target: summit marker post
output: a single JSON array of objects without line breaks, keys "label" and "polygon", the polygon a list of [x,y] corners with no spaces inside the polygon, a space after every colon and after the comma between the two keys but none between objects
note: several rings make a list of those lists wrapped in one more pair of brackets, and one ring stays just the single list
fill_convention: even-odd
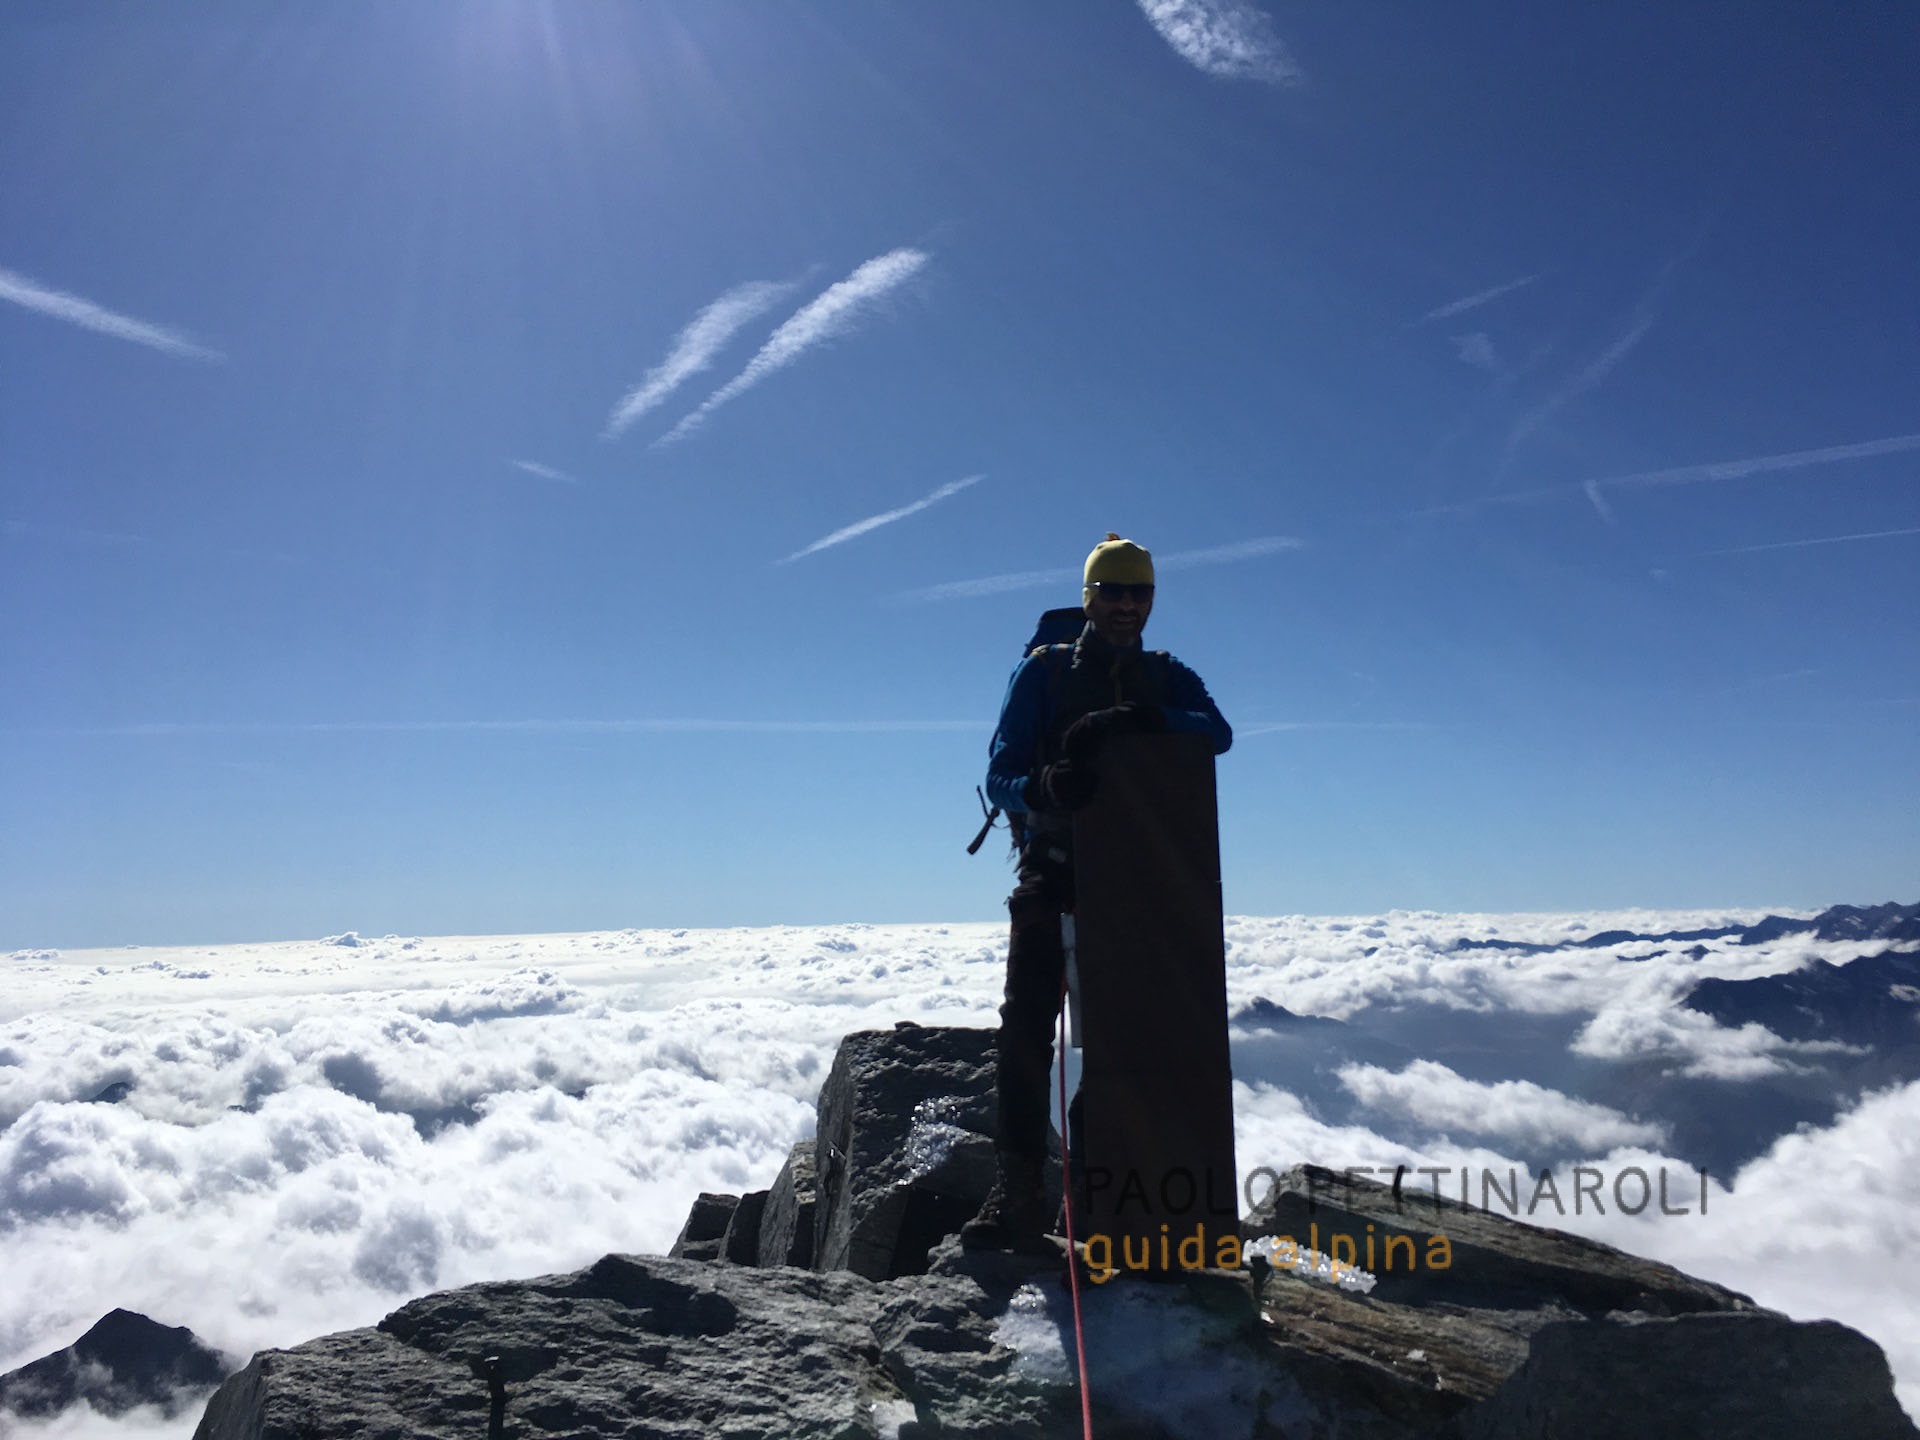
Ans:
[{"label": "summit marker post", "polygon": [[1238,1235],[1238,1206],[1224,966],[1224,939],[1214,758],[1203,736],[1159,734],[1120,737],[1101,750],[1098,792],[1075,817],[1076,897],[1074,925],[1084,1027],[1082,1098],[1085,1132],[1079,1179],[1086,1202],[1085,1232],[1109,1236],[1116,1265],[1158,1276],[1215,1264],[1219,1239]]}]

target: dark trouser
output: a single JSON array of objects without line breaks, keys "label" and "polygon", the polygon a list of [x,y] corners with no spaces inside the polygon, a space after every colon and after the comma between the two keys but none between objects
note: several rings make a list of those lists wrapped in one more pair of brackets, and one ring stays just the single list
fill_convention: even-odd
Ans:
[{"label": "dark trouser", "polygon": [[[1065,964],[1060,919],[1074,905],[1074,880],[1070,862],[1050,860],[1043,840],[1023,850],[1014,889],[1008,899],[1011,922],[1007,972],[997,1049],[999,1138],[1003,1150],[1044,1162],[1049,1125],[1049,1094],[1055,1030],[1061,1006]],[[1073,1105],[1072,1129],[1080,1130],[1077,1096]]]}]

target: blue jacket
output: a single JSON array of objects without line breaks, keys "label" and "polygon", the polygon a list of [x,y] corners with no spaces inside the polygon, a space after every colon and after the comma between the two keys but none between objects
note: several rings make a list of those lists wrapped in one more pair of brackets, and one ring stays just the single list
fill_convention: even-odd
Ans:
[{"label": "blue jacket", "polygon": [[[1013,673],[989,747],[989,764],[985,788],[989,801],[1009,814],[1027,812],[1024,784],[1035,771],[1063,717],[1051,714],[1049,667],[1055,663],[1043,651],[1025,658]],[[1162,702],[1170,732],[1208,734],[1216,755],[1226,753],[1232,742],[1232,731],[1195,671],[1169,656],[1166,661],[1166,693]],[[1116,659],[1127,660],[1098,637],[1089,625],[1074,646],[1073,666],[1107,667]]]}]

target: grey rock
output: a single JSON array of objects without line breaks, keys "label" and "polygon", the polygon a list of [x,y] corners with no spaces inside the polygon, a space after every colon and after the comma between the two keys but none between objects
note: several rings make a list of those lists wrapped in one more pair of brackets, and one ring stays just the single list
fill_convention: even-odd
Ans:
[{"label": "grey rock", "polygon": [[[377,1325],[258,1355],[213,1396],[194,1440],[475,1440],[487,1434],[524,1440],[693,1440],[697,1437],[898,1437],[911,1440],[1068,1440],[1081,1434],[1068,1295],[1059,1266],[1006,1256],[966,1257],[950,1242],[937,1272],[877,1284],[851,1274],[715,1265],[656,1256],[608,1256],[583,1272],[448,1291],[407,1304]],[[1113,1440],[1167,1440],[1173,1436],[1254,1437],[1320,1414],[1295,1384],[1265,1362],[1243,1312],[1230,1314],[1187,1285],[1117,1286],[1086,1295],[1096,1432]]]},{"label": "grey rock", "polygon": [[760,1232],[769,1191],[761,1190],[743,1194],[730,1216],[720,1248],[720,1257],[734,1264],[753,1266],[759,1263]]},{"label": "grey rock", "polygon": [[[578,1274],[470,1287],[417,1300],[369,1329],[262,1354],[214,1394],[195,1440],[612,1437],[889,1436],[904,1440],[1061,1440],[1081,1433],[1072,1304],[1061,1260],[962,1250],[953,1234],[992,1181],[991,1032],[910,1028],[848,1036],[820,1097],[819,1140],[797,1144],[769,1192],[699,1198],[675,1248],[737,1261],[725,1266],[667,1257],[610,1256]],[[1611,1247],[1400,1187],[1301,1165],[1286,1172],[1241,1228],[1244,1236],[1286,1234],[1324,1249],[1347,1233],[1363,1265],[1369,1233],[1380,1257],[1371,1294],[1352,1293],[1279,1271],[1192,1273],[1159,1284],[1125,1276],[1083,1285],[1091,1414],[1106,1440],[1290,1436],[1305,1440],[1584,1440],[1602,1435],[1913,1437],[1877,1346],[1836,1324],[1798,1324],[1730,1291]],[[1385,1264],[1389,1237],[1403,1237],[1416,1263]]]},{"label": "grey rock", "polygon": [[726,1234],[740,1197],[729,1194],[703,1192],[696,1197],[687,1219],[668,1252],[670,1257],[710,1261],[719,1257]]},{"label": "grey rock", "polygon": [[817,1194],[814,1140],[796,1142],[769,1192],[763,1210],[758,1248],[759,1264],[770,1266],[785,1265],[811,1269],[815,1253]]},{"label": "grey rock", "polygon": [[137,1406],[155,1405],[171,1418],[198,1403],[231,1372],[231,1366],[185,1327],[167,1327],[139,1313],[118,1308],[106,1315],[71,1345],[0,1376],[0,1408],[22,1417],[49,1417],[83,1401],[105,1415],[119,1415]]},{"label": "grey rock", "polygon": [[820,1202],[816,1265],[882,1279],[924,1271],[931,1246],[976,1214],[994,1180],[995,1031],[982,1029],[906,1026],[886,1031],[857,1032],[844,1037],[819,1098],[816,1139]]},{"label": "grey rock", "polygon": [[[1285,1171],[1240,1225],[1242,1236],[1283,1235],[1330,1253],[1334,1234],[1352,1236],[1360,1263],[1379,1278],[1373,1299],[1414,1306],[1437,1304],[1505,1312],[1541,1307],[1597,1317],[1617,1310],[1662,1314],[1755,1308],[1750,1298],[1584,1237],[1534,1226],[1433,1194],[1429,1178],[1408,1173],[1397,1195],[1391,1185],[1304,1164]],[[1433,1236],[1445,1236],[1447,1265],[1429,1265]],[[1388,1240],[1401,1235],[1412,1241],[1413,1266],[1405,1265],[1406,1246],[1396,1246],[1389,1264]],[[1370,1229],[1380,1263],[1366,1264]]]},{"label": "grey rock", "polygon": [[495,1359],[503,1393],[496,1432],[528,1440],[551,1436],[702,1440],[706,1437],[850,1437],[875,1435],[874,1408],[899,1397],[879,1362],[871,1327],[877,1308],[872,1286],[852,1275],[742,1269],[660,1257],[614,1255],[574,1274],[468,1287],[415,1300],[372,1328],[328,1336],[287,1351],[264,1351],[215,1394],[195,1433],[196,1440],[312,1440],[351,1435],[360,1440],[478,1440],[493,1424],[487,1361]]},{"label": "grey rock", "polygon": [[1525,1361],[1495,1396],[1441,1432],[1440,1440],[1608,1440],[1628,1434],[1638,1440],[1695,1440],[1699,1437],[1739,1437],[1743,1440],[1802,1440],[1811,1435],[1845,1436],[1850,1440],[1911,1440],[1918,1433],[1892,1394],[1890,1371],[1877,1344],[1835,1322],[1797,1323],[1767,1312],[1745,1311],[1616,1321],[1584,1321],[1550,1326],[1536,1333]]},{"label": "grey rock", "polygon": [[[1404,1182],[1398,1195],[1392,1186],[1305,1164],[1285,1171],[1240,1226],[1243,1237],[1283,1236],[1330,1254],[1336,1235],[1351,1236],[1360,1263],[1376,1276],[1375,1288],[1363,1295],[1276,1271],[1259,1285],[1262,1305],[1282,1364],[1324,1402],[1369,1415],[1378,1435],[1416,1434],[1451,1421],[1475,1403],[1488,1400],[1526,1360],[1534,1336],[1552,1325],[1625,1313],[1759,1312],[1748,1298],[1598,1242],[1470,1208]],[[1375,1246],[1376,1264],[1366,1265],[1369,1237]]]}]

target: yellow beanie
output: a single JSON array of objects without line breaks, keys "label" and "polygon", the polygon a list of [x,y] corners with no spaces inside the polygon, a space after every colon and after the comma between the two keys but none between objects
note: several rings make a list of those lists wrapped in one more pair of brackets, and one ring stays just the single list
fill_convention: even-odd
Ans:
[{"label": "yellow beanie", "polygon": [[1155,584],[1151,553],[1143,547],[1112,532],[1108,532],[1104,541],[1096,545],[1086,559],[1083,577],[1083,604],[1092,601],[1092,585],[1096,582],[1111,582],[1127,584]]}]

